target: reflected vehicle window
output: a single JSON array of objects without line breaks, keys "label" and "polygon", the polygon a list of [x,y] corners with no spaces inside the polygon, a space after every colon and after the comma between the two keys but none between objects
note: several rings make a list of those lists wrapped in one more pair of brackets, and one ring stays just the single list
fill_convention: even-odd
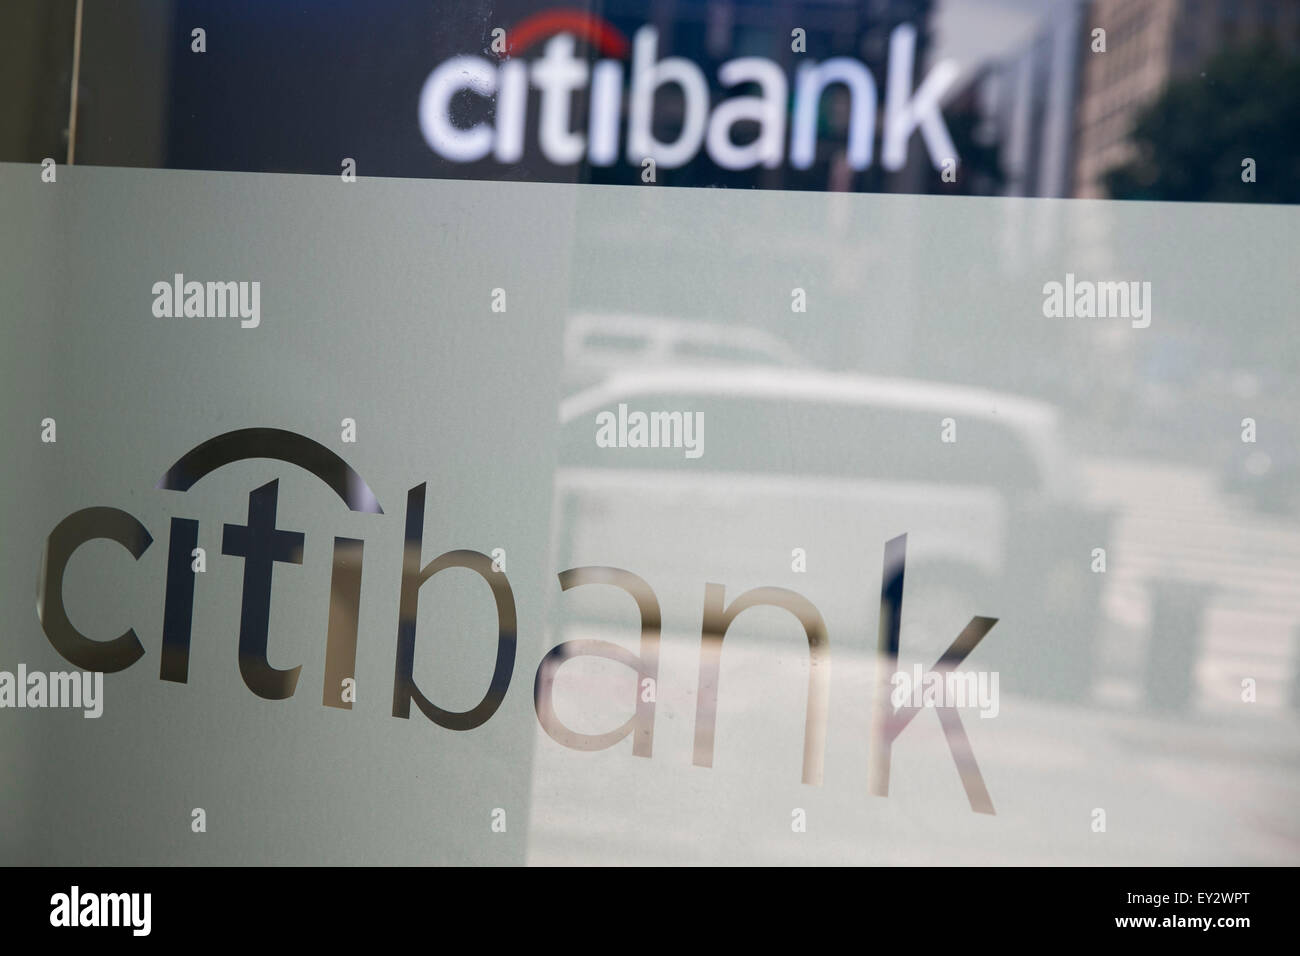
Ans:
[{"label": "reflected vehicle window", "polygon": [[768,365],[784,364],[780,358],[772,353],[752,348],[715,343],[685,341],[677,344],[675,350],[676,354],[684,358],[717,361],[729,361],[749,364]]}]

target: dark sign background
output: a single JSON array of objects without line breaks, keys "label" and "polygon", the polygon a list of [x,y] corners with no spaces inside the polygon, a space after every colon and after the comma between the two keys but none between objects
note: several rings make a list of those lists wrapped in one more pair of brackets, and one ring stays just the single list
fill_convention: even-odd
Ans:
[{"label": "dark sign background", "polygon": [[[38,162],[48,155],[69,162],[73,73],[77,74],[75,161],[84,164],[339,175],[343,158],[355,158],[360,176],[639,184],[641,170],[622,155],[613,166],[553,165],[537,148],[538,90],[531,90],[521,162],[453,163],[434,153],[420,133],[417,108],[422,84],[436,66],[457,54],[494,59],[492,30],[514,31],[538,15],[566,12],[598,18],[629,40],[645,24],[658,29],[658,57],[682,56],[697,64],[709,86],[712,105],[757,88],[719,86],[716,67],[738,56],[760,56],[776,62],[790,81],[785,160],[779,167],[734,171],[716,166],[704,149],[682,168],[659,170],[664,185],[983,195],[1288,203],[1300,201],[1300,5],[1283,0],[1255,4],[1178,2],[1168,17],[1104,0],[1030,0],[1006,6],[981,0],[643,0],[581,3],[538,0],[393,0],[363,5],[337,0],[303,3],[244,0],[135,0],[83,4],[78,44],[78,0],[11,0],[0,31],[0,160]],[[855,172],[843,160],[850,110],[846,87],[832,83],[817,104],[817,155],[811,168],[797,171],[788,161],[795,69],[802,63],[849,56],[867,65],[884,99],[890,34],[901,23],[917,30],[913,87],[955,50],[963,71],[943,95],[943,117],[962,164],[956,182],[944,182],[914,131],[904,168],[890,173],[879,164],[883,104],[877,103],[874,163]],[[654,129],[660,140],[673,140],[681,121],[682,95],[667,83],[656,94]],[[457,123],[493,122],[494,102],[463,92],[453,102]],[[571,102],[571,127],[586,128],[586,87]],[[603,56],[579,36],[575,54],[593,63]],[[732,133],[740,144],[757,134],[757,125],[738,122]],[[191,30],[206,30],[206,53],[191,52]],[[1243,156],[1257,162],[1257,179],[1242,181]],[[795,27],[806,33],[806,53],[790,49]],[[626,150],[626,72],[619,149]],[[1098,53],[1092,37],[1105,29],[1110,46]],[[541,54],[539,41],[521,54],[528,61]]]}]

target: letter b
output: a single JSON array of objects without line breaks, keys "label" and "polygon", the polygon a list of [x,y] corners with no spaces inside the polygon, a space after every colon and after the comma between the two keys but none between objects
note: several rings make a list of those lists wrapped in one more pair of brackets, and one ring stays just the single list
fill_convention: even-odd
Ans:
[{"label": "letter b", "polygon": [[[425,505],[425,484],[410,489],[408,495],[393,702],[393,717],[408,718],[412,699],[428,719],[452,730],[470,730],[488,721],[503,701],[513,670],[516,647],[516,610],[513,594],[506,573],[493,571],[491,558],[477,551],[461,550],[447,552],[420,569]],[[490,686],[481,702],[469,711],[453,712],[437,707],[419,689],[413,677],[419,588],[438,572],[451,567],[461,567],[477,572],[491,588],[498,616],[498,640],[496,662]]]}]

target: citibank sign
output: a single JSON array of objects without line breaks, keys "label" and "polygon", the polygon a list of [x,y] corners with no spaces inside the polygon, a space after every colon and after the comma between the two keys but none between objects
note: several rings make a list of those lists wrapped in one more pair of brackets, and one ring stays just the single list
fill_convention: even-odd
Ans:
[{"label": "citibank sign", "polygon": [[[640,27],[630,42],[608,22],[583,12],[551,11],[526,20],[513,30],[502,61],[471,55],[456,56],[438,65],[425,80],[419,99],[419,124],[426,142],[441,157],[461,164],[491,159],[504,164],[523,159],[531,89],[538,91],[539,113],[535,123],[540,151],[551,163],[564,166],[585,162],[596,167],[614,166],[623,154],[627,163],[641,167],[648,158],[661,168],[676,168],[693,161],[703,149],[714,163],[726,169],[776,168],[787,162],[796,169],[810,169],[816,157],[819,104],[828,88],[841,84],[849,93],[851,109],[845,146],[847,162],[856,171],[873,165],[879,96],[876,79],[864,63],[848,56],[806,61],[796,69],[793,79],[773,60],[755,55],[730,59],[717,68],[718,85],[725,88],[757,85],[757,95],[735,95],[712,103],[709,84],[699,64],[680,56],[658,57],[659,37],[656,27]],[[905,165],[908,140],[919,130],[935,169],[959,158],[940,110],[941,98],[957,76],[956,65],[941,61],[913,88],[916,29],[904,23],[891,32],[884,98],[880,161],[886,170],[899,170]],[[656,92],[675,86],[682,99],[681,123],[674,140],[656,139],[654,127]],[[465,92],[495,101],[495,118],[466,127],[453,121],[454,99]],[[589,105],[586,129],[575,129],[572,114],[573,95],[586,92]],[[758,125],[758,136],[737,144],[732,129],[741,122]],[[592,63],[574,54],[579,38],[606,56]],[[518,56],[546,39],[541,56],[526,61]]]},{"label": "citibank sign", "polygon": [[[454,731],[470,731],[487,722],[501,706],[515,672],[518,616],[513,589],[504,568],[479,550],[449,550],[423,564],[426,487],[422,482],[407,493],[391,716],[409,720],[412,703],[431,722]],[[464,712],[440,708],[416,683],[415,668],[420,591],[439,572],[454,568],[471,570],[489,586],[497,620],[496,661],[491,681],[479,704]],[[579,752],[608,749],[631,735],[634,756],[652,757],[656,703],[653,695],[638,694],[633,715],[620,727],[602,734],[580,733],[561,723],[553,702],[554,675],[565,661],[580,656],[604,657],[636,672],[638,688],[657,683],[662,613],[651,584],[629,570],[610,566],[584,566],[558,573],[561,592],[594,585],[619,587],[635,601],[642,622],[638,654],[605,640],[565,640],[542,657],[532,687],[538,723],[554,741]],[[830,641],[822,614],[805,596],[781,587],[759,587],[727,599],[721,583],[705,583],[693,764],[712,767],[722,643],[734,620],[750,607],[780,607],[795,617],[806,634],[810,656],[802,780],[810,785],[822,784],[830,689]],[[306,533],[277,525],[279,482],[276,478],[249,492],[247,522],[223,524],[221,552],[244,561],[237,662],[246,687],[265,700],[293,698],[303,666],[279,669],[269,663],[270,620],[275,566],[303,564]],[[116,507],[94,506],[67,515],[50,533],[43,553],[36,613],[53,648],[74,666],[95,672],[116,673],[136,664],[147,653],[134,628],[110,640],[93,639],[74,626],[64,602],[64,580],[71,557],[85,543],[99,539],[115,540],[137,561],[153,544],[153,536],[137,517]],[[318,478],[353,512],[385,515],[369,484],[338,455],[306,436],[276,428],[249,428],[221,434],[190,449],[157,481],[157,489],[185,493],[209,474],[236,462],[262,458],[292,465]],[[364,546],[362,539],[334,536],[322,705],[351,711],[354,697]],[[159,669],[160,680],[188,684],[197,574],[190,561],[198,542],[199,518],[174,515],[170,522]],[[882,578],[878,648],[887,673],[895,671],[900,645],[906,534],[886,542]],[[869,788],[874,795],[888,796],[893,741],[923,708],[901,701],[890,707],[886,684],[881,685],[873,721]],[[972,811],[993,814],[993,806],[955,706],[936,709]],[[976,615],[930,670],[947,674],[955,671],[997,621]]]}]

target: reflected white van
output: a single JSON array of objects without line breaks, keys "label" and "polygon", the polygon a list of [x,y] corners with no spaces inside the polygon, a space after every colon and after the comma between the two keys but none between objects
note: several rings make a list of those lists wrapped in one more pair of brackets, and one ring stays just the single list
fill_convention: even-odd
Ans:
[{"label": "reflected white van", "polygon": [[[786,586],[813,600],[827,621],[833,648],[874,646],[883,543],[901,534],[909,535],[904,650],[920,658],[941,652],[974,613],[1002,619],[988,656],[1012,678],[1011,690],[1077,698],[1088,690],[1098,611],[1098,585],[1088,566],[1089,543],[1099,540],[1101,516],[1080,510],[1056,410],[1045,403],[993,391],[913,380],[876,378],[801,369],[715,366],[704,368],[650,368],[620,374],[561,403],[554,556],[559,568],[595,564],[629,567],[646,578],[666,608],[699,605],[705,582],[723,583],[730,598],[749,587]],[[675,447],[599,447],[597,417],[622,407],[624,419],[634,412],[690,414],[703,420],[701,455],[691,458]],[[565,611],[594,616],[599,596],[573,595]]]}]

